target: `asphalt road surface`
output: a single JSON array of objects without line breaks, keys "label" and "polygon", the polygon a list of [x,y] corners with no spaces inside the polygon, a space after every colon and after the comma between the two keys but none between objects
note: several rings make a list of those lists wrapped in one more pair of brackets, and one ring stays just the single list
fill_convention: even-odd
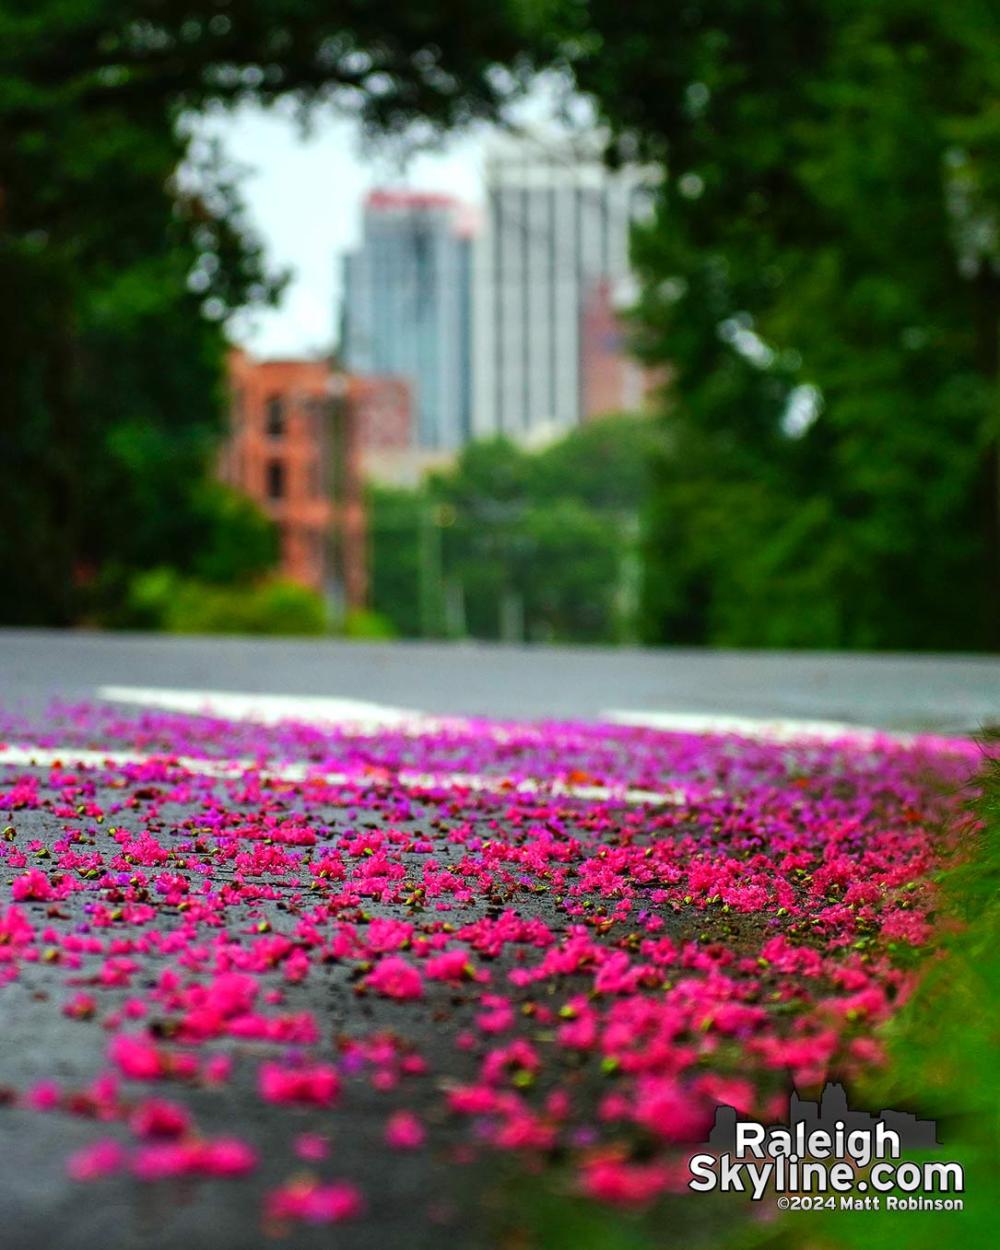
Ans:
[{"label": "asphalt road surface", "polygon": [[[0,639],[0,1009],[0,1250],[249,1250],[277,1245],[371,1250],[569,1250],[580,1245],[559,1194],[588,1180],[608,1193],[623,1184],[670,1187],[640,1138],[632,1174],[591,1152],[603,1099],[617,1070],[555,1042],[595,996],[626,1063],[655,1064],[631,1116],[680,1117],[672,1064],[715,1065],[728,1048],[704,1033],[701,974],[713,959],[746,954],[742,996],[810,1005],[808,983],[758,985],[762,943],[811,915],[799,877],[778,912],[779,855],[717,915],[685,895],[690,860],[723,873],[742,836],[763,864],[772,820],[809,857],[836,815],[847,855],[859,856],[898,825],[912,838],[913,802],[941,803],[926,766],[958,779],[976,752],[963,744],[923,747],[776,746],[594,725],[602,719],[711,717],[828,722],[953,733],[1000,719],[1000,661],[983,658],[836,656],[219,639],[8,631]],[[705,1245],[714,1221],[734,1218],[707,1201],[670,1208],[650,1245]],[[395,716],[412,714],[576,721],[559,725],[393,728]],[[324,697],[349,720],[372,714],[377,726],[359,731],[280,721]],[[612,1019],[621,1010],[644,1021],[647,1001],[665,1040],[679,1031],[696,1042],[660,1051]],[[677,983],[636,960],[643,929],[671,978],[679,949],[693,950],[697,977]],[[560,1174],[554,1192],[532,1197],[538,1169],[517,1162],[527,1150]],[[260,696],[271,725],[241,720],[238,695]],[[187,716],[208,693],[232,722]],[[756,1029],[785,1029],[788,1018],[753,1008]],[[915,893],[889,923],[910,926]],[[587,1246],[617,1243],[589,1223]],[[729,880],[703,887],[710,904]],[[743,1058],[730,1078],[754,1072]]]},{"label": "asphalt road surface", "polygon": [[1000,718],[1000,658],[980,656],[890,655],[500,646],[487,644],[385,643],[301,640],[163,637],[149,635],[0,630],[0,704],[39,710],[51,698],[90,699],[104,686],[336,697],[384,704],[434,715],[478,715],[523,719],[602,719],[609,711],[727,715],[754,718],[824,719],[893,730],[973,731]]}]

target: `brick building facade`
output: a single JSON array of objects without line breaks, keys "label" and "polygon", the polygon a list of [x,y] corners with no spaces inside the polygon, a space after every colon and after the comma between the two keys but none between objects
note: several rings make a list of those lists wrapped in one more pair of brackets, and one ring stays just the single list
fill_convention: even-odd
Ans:
[{"label": "brick building facade", "polygon": [[283,576],[324,594],[337,608],[363,607],[367,592],[367,562],[359,429],[348,403],[346,381],[323,360],[257,361],[242,351],[232,351],[229,361],[230,415],[229,431],[220,460],[220,477],[253,499],[276,525],[280,539],[280,570]]}]

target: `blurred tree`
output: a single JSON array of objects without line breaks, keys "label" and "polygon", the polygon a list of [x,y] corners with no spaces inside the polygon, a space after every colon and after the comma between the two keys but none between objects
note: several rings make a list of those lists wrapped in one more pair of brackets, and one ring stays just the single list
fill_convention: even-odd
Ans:
[{"label": "blurred tree", "polygon": [[565,57],[583,90],[593,93],[628,153],[644,153],[669,165],[656,223],[640,232],[635,251],[645,284],[637,319],[648,358],[673,363],[668,452],[658,457],[657,484],[647,523],[646,631],[650,640],[824,646],[970,648],[1000,645],[1000,498],[998,494],[1000,287],[1000,6],[980,0],[715,0],[666,7],[658,0],[584,0],[563,9]]},{"label": "blurred tree", "polygon": [[[491,114],[518,89],[529,68],[523,49],[542,37],[539,8],[511,0],[490,6],[470,25],[459,0],[418,0],[390,14],[373,0],[91,0],[0,0],[0,287],[5,303],[0,348],[0,480],[8,517],[0,533],[0,575],[6,590],[0,620],[66,623],[144,564],[166,563],[197,575],[208,548],[214,576],[246,573],[248,551],[265,558],[257,518],[213,506],[201,489],[220,424],[224,319],[241,304],[269,299],[277,288],[241,218],[232,172],[192,134],[191,118],[204,107],[279,98],[351,108],[373,129],[392,132],[417,125],[417,138],[427,138],[436,128]],[[215,530],[246,523],[245,542],[216,540]],[[245,553],[227,570],[220,554],[226,549]]]},{"label": "blurred tree", "polygon": [[649,494],[653,459],[663,446],[663,431],[645,415],[614,414],[583,425],[558,442],[540,451],[529,460],[533,490],[542,498],[569,497],[578,499],[596,510],[634,511]]},{"label": "blurred tree", "polygon": [[[469,445],[451,472],[437,473],[418,491],[377,489],[370,493],[373,603],[405,636],[448,630],[447,595],[460,604],[465,628],[475,638],[498,638],[516,622],[529,640],[608,643],[634,635],[628,581],[637,501],[644,496],[652,452],[663,440],[658,426],[647,418],[621,414],[579,428],[541,451],[529,452],[504,439]],[[427,525],[435,527],[428,542]]]},{"label": "blurred tree", "polygon": [[420,514],[425,502],[420,492],[372,484],[367,493],[370,582],[370,599],[376,610],[384,614],[401,634],[412,638],[420,635],[421,578],[419,540]]},{"label": "blurred tree", "polygon": [[600,513],[581,500],[563,496],[528,507],[522,520],[523,544],[514,552],[516,584],[523,588],[525,622],[531,638],[542,641],[613,642],[617,638],[616,593],[622,537],[617,516]]}]

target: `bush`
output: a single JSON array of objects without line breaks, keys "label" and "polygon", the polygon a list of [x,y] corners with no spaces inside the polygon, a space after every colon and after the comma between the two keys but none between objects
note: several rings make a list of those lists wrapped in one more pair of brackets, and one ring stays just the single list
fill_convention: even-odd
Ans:
[{"label": "bush", "polygon": [[942,1145],[934,1157],[957,1161],[965,1168],[965,1209],[956,1213],[917,1212],[903,1217],[886,1210],[871,1213],[862,1222],[848,1214],[829,1214],[823,1222],[830,1250],[936,1250],[942,1243],[941,1218],[948,1218],[948,1245],[988,1246],[1000,1242],[1000,1217],[994,1197],[1000,1187],[1000,1067],[997,1062],[1000,1033],[997,1006],[1000,1001],[1000,747],[994,730],[987,748],[974,817],[960,832],[954,865],[941,875],[940,926],[943,937],[936,957],[926,965],[919,985],[884,1031],[890,1060],[883,1073],[875,1073],[862,1093],[868,1105],[900,1107],[939,1121]]},{"label": "bush", "polygon": [[210,479],[197,484],[192,493],[194,513],[200,524],[205,537],[191,560],[190,571],[195,578],[213,585],[229,585],[264,576],[273,569],[278,557],[278,547],[275,527],[252,500],[219,482]]},{"label": "bush", "polygon": [[270,580],[247,586],[221,586],[183,578],[171,569],[159,568],[134,578],[130,589],[129,604],[133,618],[141,626],[173,633],[223,633],[289,635],[321,635],[328,632],[327,610],[321,596],[306,588],[284,580]]},{"label": "bush", "polygon": [[368,609],[356,609],[348,612],[343,624],[343,634],[349,638],[379,640],[387,640],[396,638],[398,634],[391,620],[381,613]]}]

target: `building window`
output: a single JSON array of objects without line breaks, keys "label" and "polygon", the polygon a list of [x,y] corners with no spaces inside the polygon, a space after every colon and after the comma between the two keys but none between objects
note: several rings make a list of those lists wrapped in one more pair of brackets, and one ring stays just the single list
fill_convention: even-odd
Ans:
[{"label": "building window", "polygon": [[279,460],[270,460],[267,465],[267,495],[270,500],[279,500],[284,498],[286,489],[285,474],[285,464]]},{"label": "building window", "polygon": [[266,400],[266,433],[269,438],[282,438],[285,432],[285,408],[282,396],[278,394],[273,394]]}]

